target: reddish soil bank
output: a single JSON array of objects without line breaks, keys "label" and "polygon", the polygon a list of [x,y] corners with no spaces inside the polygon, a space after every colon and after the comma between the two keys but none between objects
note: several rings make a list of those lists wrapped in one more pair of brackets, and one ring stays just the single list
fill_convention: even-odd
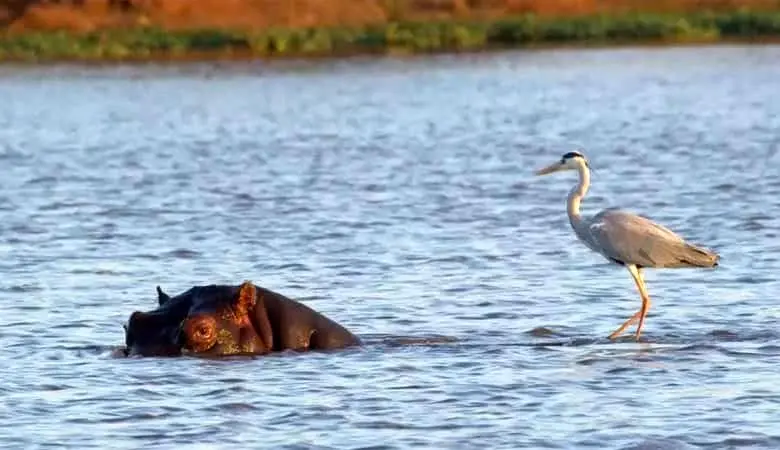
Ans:
[{"label": "reddish soil bank", "polygon": [[743,7],[758,10],[780,10],[780,0],[0,0],[0,27],[14,33],[38,30],[65,30],[79,32],[100,29],[153,25],[168,29],[205,28],[242,29],[278,26],[352,26],[406,20],[473,19],[488,19],[523,13],[535,13],[546,16],[567,16],[600,13],[616,14],[633,11],[653,12],[731,11]]}]

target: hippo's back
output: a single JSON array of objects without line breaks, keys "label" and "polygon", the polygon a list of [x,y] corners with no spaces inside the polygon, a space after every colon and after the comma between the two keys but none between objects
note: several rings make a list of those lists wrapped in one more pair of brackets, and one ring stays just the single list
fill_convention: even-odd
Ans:
[{"label": "hippo's back", "polygon": [[[302,303],[261,287],[257,287],[258,293],[262,293],[271,322],[279,326],[279,330],[288,330],[297,334],[310,335],[309,349],[330,349],[341,348],[361,344],[360,339],[343,326],[333,320]],[[284,337],[280,336],[285,341]]]}]

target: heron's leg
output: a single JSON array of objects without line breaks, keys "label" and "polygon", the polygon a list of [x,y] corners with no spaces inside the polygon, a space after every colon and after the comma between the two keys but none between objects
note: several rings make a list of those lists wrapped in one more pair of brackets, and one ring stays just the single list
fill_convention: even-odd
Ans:
[{"label": "heron's leg", "polygon": [[626,321],[616,330],[607,337],[612,340],[617,338],[621,334],[625,331],[624,330],[630,326],[639,319],[641,311],[637,311],[633,316]]},{"label": "heron's leg", "polygon": [[638,324],[635,336],[636,340],[638,341],[640,337],[643,324],[651,303],[644,281],[641,270],[633,265],[628,265],[628,269],[634,279],[642,299],[642,305],[639,313],[639,324]]},{"label": "heron's leg", "polygon": [[633,265],[626,265],[636,284],[643,302],[641,309],[632,316],[616,330],[607,337],[612,340],[613,340],[621,334],[630,326],[638,320],[640,320],[640,325],[637,332],[636,338],[638,340],[644,318],[650,305],[650,301],[645,287],[643,278],[640,269]]}]

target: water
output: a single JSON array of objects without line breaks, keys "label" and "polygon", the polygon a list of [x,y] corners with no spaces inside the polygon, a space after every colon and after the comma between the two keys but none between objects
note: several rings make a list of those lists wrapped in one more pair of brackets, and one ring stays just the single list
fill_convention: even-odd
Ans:
[{"label": "water", "polygon": [[[0,397],[0,440],[7,448],[181,448],[368,448],[778,448],[780,344],[778,293],[780,154],[774,154],[780,123],[780,47],[737,47],[542,51],[401,59],[358,58],[340,61],[85,67],[4,66],[0,71],[0,271]],[[122,325],[132,311],[154,308],[157,284],[173,295],[197,284],[238,283],[246,279],[298,299],[348,327],[367,342],[363,349],[230,360],[115,358],[111,354],[123,341]],[[531,172],[581,146],[596,169],[584,213],[618,205],[643,213],[723,255],[717,270],[648,271],[647,280],[653,303],[641,343],[605,338],[641,305],[628,271],[609,265],[576,240],[566,220],[564,198],[577,175],[568,172],[535,179]],[[452,337],[458,341],[398,345],[399,338],[429,338]]]}]

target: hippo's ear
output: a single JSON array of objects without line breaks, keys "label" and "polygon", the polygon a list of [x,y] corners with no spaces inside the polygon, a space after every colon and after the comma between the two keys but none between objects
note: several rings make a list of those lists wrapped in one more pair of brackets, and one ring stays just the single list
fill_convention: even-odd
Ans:
[{"label": "hippo's ear", "polygon": [[255,329],[256,332],[261,339],[268,350],[273,349],[273,331],[271,327],[264,300],[261,295],[258,299],[256,287],[249,281],[245,281],[240,288],[236,306],[236,311],[239,317],[246,317]]},{"label": "hippo's ear", "polygon": [[249,313],[256,306],[256,288],[250,281],[246,281],[240,286],[238,298],[236,301],[235,308],[236,314],[239,318],[248,317]]},{"label": "hippo's ear", "polygon": [[161,306],[165,303],[170,300],[170,296],[163,292],[159,285],[156,288],[158,296],[158,304]]}]

